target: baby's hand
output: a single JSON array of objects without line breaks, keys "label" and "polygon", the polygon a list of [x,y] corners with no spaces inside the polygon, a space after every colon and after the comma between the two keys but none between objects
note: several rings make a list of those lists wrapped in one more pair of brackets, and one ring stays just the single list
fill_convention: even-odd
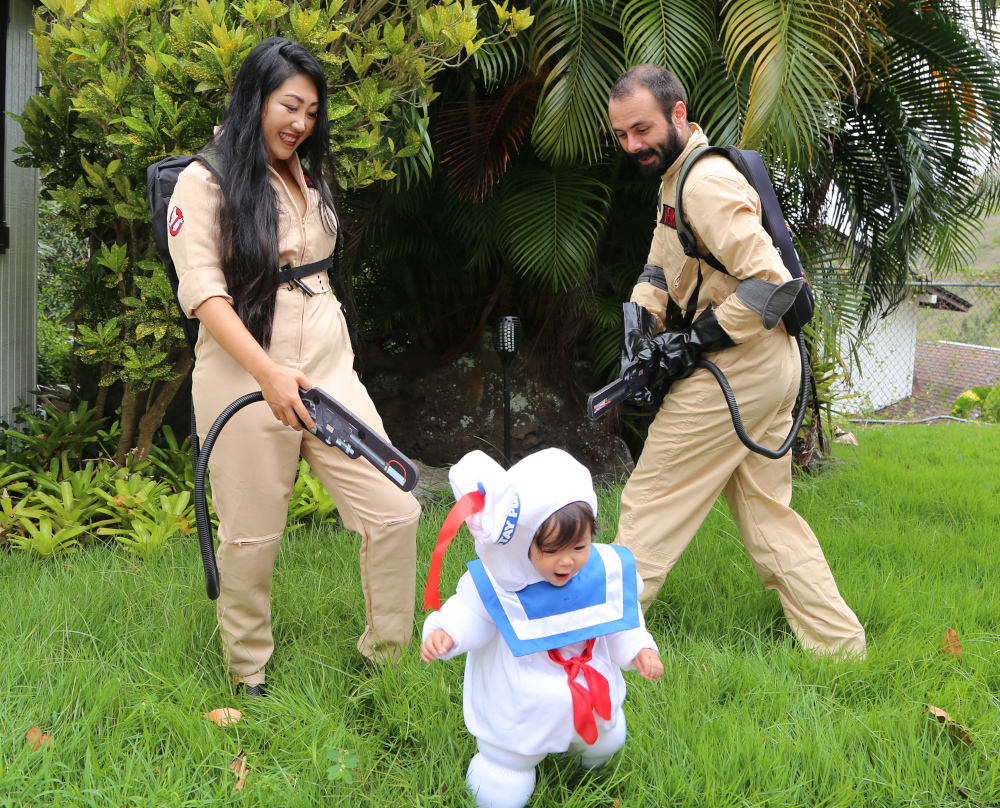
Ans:
[{"label": "baby's hand", "polygon": [[632,661],[641,676],[651,681],[655,681],[660,678],[663,673],[663,665],[657,653],[653,650],[648,648],[643,648]]},{"label": "baby's hand", "polygon": [[439,629],[432,632],[421,645],[420,650],[421,659],[425,662],[429,663],[446,653],[453,647],[454,642],[451,636],[447,634],[444,630]]}]

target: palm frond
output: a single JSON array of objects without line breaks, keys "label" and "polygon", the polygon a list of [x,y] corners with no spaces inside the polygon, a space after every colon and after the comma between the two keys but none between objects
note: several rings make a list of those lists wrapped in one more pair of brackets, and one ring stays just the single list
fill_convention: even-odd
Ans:
[{"label": "palm frond", "polygon": [[488,42],[473,54],[473,60],[482,77],[485,87],[488,91],[512,81],[525,71],[528,59],[529,36],[510,37],[494,42]]},{"label": "palm frond", "polygon": [[529,133],[541,85],[541,78],[518,78],[491,98],[443,104],[435,132],[440,162],[447,170],[451,187],[464,199],[475,201],[483,198],[499,180]]},{"label": "palm frond", "polygon": [[409,106],[403,106],[397,118],[397,132],[394,139],[401,143],[405,141],[406,133],[413,130],[420,136],[420,150],[412,156],[396,160],[392,167],[397,175],[390,182],[399,189],[409,188],[431,177],[435,160],[434,148],[428,130],[428,119],[424,108]]},{"label": "palm frond", "polygon": [[927,260],[936,274],[968,262],[975,247],[974,222],[997,201],[993,185],[979,177],[983,160],[990,166],[998,164],[994,146],[1000,139],[1000,76],[995,58],[972,39],[971,27],[950,15],[911,3],[901,3],[883,17],[889,41],[886,70],[876,73],[877,84],[856,107],[845,109],[843,126],[834,142],[833,167],[838,199],[833,208],[835,224],[851,235],[853,276],[869,288],[866,323],[873,314],[886,311],[906,296],[905,284],[916,267]]},{"label": "palm frond", "polygon": [[749,82],[745,81],[742,89],[734,80],[727,68],[718,44],[713,42],[711,55],[700,74],[693,83],[686,85],[688,90],[688,118],[701,126],[713,145],[734,145],[739,142],[742,125],[741,111],[745,106]]},{"label": "palm frond", "polygon": [[588,343],[590,357],[599,378],[611,378],[618,374],[622,345],[622,297],[596,297],[586,311],[590,324]]},{"label": "palm frond", "polygon": [[665,67],[677,75],[687,89],[697,82],[709,60],[717,38],[715,14],[709,4],[702,0],[628,0],[621,13],[620,22],[624,36],[625,60],[628,67],[643,63],[651,63]]},{"label": "palm frond", "polygon": [[618,22],[607,5],[599,0],[561,0],[552,3],[533,35],[533,63],[546,73],[532,134],[532,141],[537,154],[555,166],[576,162],[593,163],[600,159],[602,151],[601,130],[607,114],[607,99],[613,82],[623,70]]},{"label": "palm frond", "polygon": [[835,126],[837,107],[845,84],[852,86],[861,52],[858,22],[849,5],[833,0],[792,0],[780,4],[767,0],[730,0],[725,4],[723,26],[723,52],[730,70],[737,75],[750,70],[750,89],[740,146],[744,148],[765,148],[790,163],[804,164],[810,159],[820,136]]},{"label": "palm frond", "polygon": [[514,268],[540,286],[556,290],[567,290],[580,281],[590,270],[598,240],[605,226],[608,207],[608,188],[599,180],[582,168],[547,168],[525,165],[507,173],[502,184],[501,216],[503,224],[502,241],[505,253]]}]

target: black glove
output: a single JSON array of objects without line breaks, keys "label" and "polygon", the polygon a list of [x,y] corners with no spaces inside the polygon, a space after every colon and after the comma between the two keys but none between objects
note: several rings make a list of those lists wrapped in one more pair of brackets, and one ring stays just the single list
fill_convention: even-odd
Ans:
[{"label": "black glove", "polygon": [[623,308],[623,316],[624,338],[621,360],[622,369],[637,359],[643,350],[650,350],[649,343],[656,333],[657,323],[656,317],[644,307],[637,303],[624,303]]},{"label": "black glove", "polygon": [[[631,302],[623,304],[623,317],[624,339],[621,358],[622,371],[637,359],[649,359],[652,355],[652,346],[651,341],[657,330],[657,321],[654,315],[638,303]],[[633,403],[641,407],[652,402],[652,392],[647,388],[639,391],[632,398]]]},{"label": "black glove", "polygon": [[735,344],[716,319],[714,303],[709,305],[700,317],[688,328],[673,332],[665,332],[655,337],[648,343],[656,355],[659,367],[659,373],[654,381],[663,379],[676,380],[690,376],[702,354],[734,346]]}]

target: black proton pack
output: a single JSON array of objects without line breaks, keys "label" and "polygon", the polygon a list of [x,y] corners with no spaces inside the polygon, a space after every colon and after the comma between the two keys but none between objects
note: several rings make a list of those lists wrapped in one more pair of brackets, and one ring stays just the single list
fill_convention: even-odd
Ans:
[{"label": "black proton pack", "polygon": [[[701,158],[715,153],[728,158],[757,192],[762,205],[762,225],[770,237],[792,279],[789,283],[761,293],[757,288],[752,307],[760,312],[767,328],[775,327],[779,316],[788,332],[798,343],[801,362],[801,382],[797,414],[790,433],[779,450],[771,450],[752,441],[744,429],[735,398],[726,378],[714,363],[702,358],[696,363],[714,375],[726,399],[737,436],[748,449],[769,458],[776,459],[786,454],[799,430],[807,408],[810,373],[807,350],[801,330],[813,317],[814,299],[770,178],[758,151],[739,149],[733,146],[717,147],[702,146],[693,149],[683,162],[677,179],[674,222],[679,240],[686,256],[698,259],[698,279],[687,305],[682,327],[689,327],[693,322],[703,279],[700,262],[704,261],[715,270],[732,275],[714,255],[698,253],[696,237],[683,213],[682,191],[692,166]],[[588,415],[595,420],[600,419],[616,405],[648,389],[655,370],[655,358],[637,360],[622,369],[618,379],[590,396],[588,400]],[[667,311],[668,321],[675,305],[671,298]]]},{"label": "black proton pack", "polygon": [[[814,298],[792,240],[791,233],[777,199],[773,185],[759,153],[752,150],[744,150],[733,146],[717,147],[704,146],[693,149],[681,166],[676,187],[675,220],[677,235],[685,255],[704,261],[718,271],[731,275],[726,267],[711,253],[704,255],[698,252],[696,238],[683,212],[682,190],[688,175],[696,162],[702,158],[714,154],[728,158],[757,192],[762,208],[762,225],[770,237],[793,281],[800,278],[802,282],[795,299],[781,318],[789,334],[795,337],[812,318],[814,311]],[[701,271],[699,262],[699,279],[692,298],[696,307],[701,284]],[[689,309],[693,318],[690,300]]]},{"label": "black proton pack", "polygon": [[[300,391],[300,395],[317,427],[317,437],[329,446],[336,446],[353,459],[363,456],[404,492],[412,490],[419,480],[419,471],[413,463],[356,416],[319,387]],[[209,145],[198,154],[170,156],[150,165],[147,170],[147,196],[156,243],[175,297],[189,350],[194,358],[199,326],[197,319],[188,318],[178,299],[179,280],[169,249],[168,237],[172,228],[181,226],[183,220],[181,211],[171,211],[168,218],[168,205],[181,172],[194,161],[200,161],[217,179],[221,188],[225,188],[226,165],[218,151]],[[220,592],[219,576],[214,553],[214,540],[207,510],[205,483],[208,460],[216,438],[230,418],[245,406],[263,400],[260,391],[241,396],[220,414],[206,436],[204,445],[200,451],[193,402],[191,408],[191,447],[194,466],[194,505],[207,591],[209,599],[217,599]],[[314,293],[301,279],[332,269],[332,281],[339,299],[344,300],[340,288],[340,256],[343,240],[342,229],[338,227],[336,247],[333,256],[306,265],[281,267],[278,282],[296,285],[310,297]],[[355,357],[360,357],[357,335],[341,302]]]}]

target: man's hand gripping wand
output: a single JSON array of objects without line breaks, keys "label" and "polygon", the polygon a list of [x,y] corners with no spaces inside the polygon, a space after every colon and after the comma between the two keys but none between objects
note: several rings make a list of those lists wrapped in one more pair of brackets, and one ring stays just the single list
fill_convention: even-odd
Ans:
[{"label": "man's hand gripping wand", "polygon": [[717,379],[725,398],[737,436],[748,449],[769,459],[778,459],[788,452],[801,425],[809,402],[810,369],[805,341],[801,332],[796,336],[801,362],[801,379],[797,414],[789,434],[783,444],[775,451],[753,441],[745,430],[733,391],[722,371],[712,362],[699,356],[684,374],[677,376],[663,375],[660,356],[653,337],[656,324],[654,316],[636,303],[625,303],[624,316],[626,340],[623,352],[622,369],[618,379],[591,395],[588,400],[587,412],[592,419],[599,420],[618,404],[631,398],[645,404],[652,400],[651,387],[658,381],[672,382],[688,375],[697,367],[707,369]]}]

